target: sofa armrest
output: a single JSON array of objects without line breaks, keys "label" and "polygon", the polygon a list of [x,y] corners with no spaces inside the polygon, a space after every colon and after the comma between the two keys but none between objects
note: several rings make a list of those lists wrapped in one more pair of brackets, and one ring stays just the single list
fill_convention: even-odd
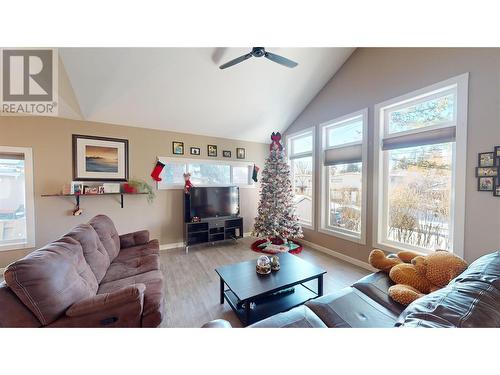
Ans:
[{"label": "sofa armrest", "polygon": [[138,231],[121,235],[119,236],[120,240],[120,248],[122,249],[132,247],[132,246],[143,245],[149,242],[149,231],[147,230],[140,230],[142,231]]},{"label": "sofa armrest", "polygon": [[146,288],[144,284],[140,283],[125,287],[115,292],[100,294],[80,301],[74,304],[65,312],[68,317],[79,317],[107,311],[112,311],[118,309],[124,305],[133,304],[140,305],[140,310],[141,312],[144,298],[144,293]]},{"label": "sofa armrest", "polygon": [[203,328],[232,328],[231,324],[227,321],[222,319],[217,319],[215,320],[214,320],[204,324],[202,327]]}]

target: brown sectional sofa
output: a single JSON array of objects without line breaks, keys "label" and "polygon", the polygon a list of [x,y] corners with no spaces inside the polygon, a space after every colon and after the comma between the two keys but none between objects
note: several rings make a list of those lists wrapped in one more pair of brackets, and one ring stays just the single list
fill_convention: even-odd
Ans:
[{"label": "brown sectional sofa", "polygon": [[4,272],[5,282],[0,283],[0,327],[156,327],[162,322],[164,307],[164,294],[163,277],[160,271],[158,240],[149,240],[149,231],[140,231],[119,236],[111,219],[103,215],[98,215],[87,223],[79,225],[61,238],[9,265]]}]

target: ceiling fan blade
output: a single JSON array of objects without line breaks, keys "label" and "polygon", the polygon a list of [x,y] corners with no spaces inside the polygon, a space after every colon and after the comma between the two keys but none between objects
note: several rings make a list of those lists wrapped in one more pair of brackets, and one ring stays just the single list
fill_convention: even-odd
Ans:
[{"label": "ceiling fan blade", "polygon": [[244,55],[234,59],[224,64],[219,67],[221,69],[225,69],[232,66],[242,62],[252,57],[252,54],[250,53]]},{"label": "ceiling fan blade", "polygon": [[268,52],[266,52],[264,56],[268,59],[272,61],[290,68],[294,68],[299,64],[297,63],[284,57]]}]

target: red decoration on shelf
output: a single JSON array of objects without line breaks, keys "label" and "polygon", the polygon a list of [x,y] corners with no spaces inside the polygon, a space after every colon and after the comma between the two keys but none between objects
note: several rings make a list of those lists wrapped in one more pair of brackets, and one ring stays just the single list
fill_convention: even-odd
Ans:
[{"label": "red decoration on shelf", "polygon": [[124,183],[123,186],[124,193],[133,194],[133,193],[137,193],[137,188],[127,183]]}]

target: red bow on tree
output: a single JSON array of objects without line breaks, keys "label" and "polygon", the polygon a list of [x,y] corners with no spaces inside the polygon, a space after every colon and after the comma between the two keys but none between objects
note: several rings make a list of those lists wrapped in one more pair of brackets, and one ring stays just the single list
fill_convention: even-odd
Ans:
[{"label": "red bow on tree", "polygon": [[273,132],[271,136],[272,143],[270,145],[270,150],[272,150],[275,144],[280,151],[284,148],[283,147],[280,142],[281,140],[281,136],[280,132]]}]

